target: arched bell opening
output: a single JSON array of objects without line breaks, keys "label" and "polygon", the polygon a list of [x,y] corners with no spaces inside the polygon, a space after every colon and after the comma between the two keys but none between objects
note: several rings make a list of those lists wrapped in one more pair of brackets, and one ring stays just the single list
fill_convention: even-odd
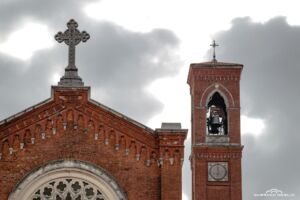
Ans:
[{"label": "arched bell opening", "polygon": [[219,92],[215,92],[211,97],[208,102],[207,107],[206,117],[207,123],[207,131],[208,135],[227,135],[228,133],[228,123],[227,110],[226,105],[224,99],[220,94]]}]

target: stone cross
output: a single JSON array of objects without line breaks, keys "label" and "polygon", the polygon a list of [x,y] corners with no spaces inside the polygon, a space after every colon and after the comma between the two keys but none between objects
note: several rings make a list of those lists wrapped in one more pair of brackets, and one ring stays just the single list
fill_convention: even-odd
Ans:
[{"label": "stone cross", "polygon": [[58,84],[60,86],[71,86],[69,87],[83,86],[83,83],[77,73],[77,69],[75,63],[75,46],[79,44],[82,40],[82,42],[86,42],[90,37],[90,35],[85,31],[80,32],[77,28],[78,26],[77,22],[75,20],[71,19],[67,24],[68,29],[63,33],[62,32],[58,32],[55,36],[55,38],[59,43],[63,42],[69,46],[69,51],[68,58],[69,56],[69,61],[68,65],[65,70],[65,75],[63,76]]},{"label": "stone cross", "polygon": [[69,62],[68,67],[73,68],[71,67],[75,67],[75,46],[79,44],[82,40],[82,42],[86,42],[90,37],[90,35],[85,31],[80,32],[77,28],[78,26],[77,22],[75,20],[71,19],[67,24],[68,29],[63,33],[62,32],[58,32],[55,36],[55,38],[59,43],[64,42],[69,46]]},{"label": "stone cross", "polygon": [[215,48],[219,46],[215,41],[214,39],[212,44],[209,45],[213,47],[213,60],[211,61],[216,62],[217,62],[216,57]]}]

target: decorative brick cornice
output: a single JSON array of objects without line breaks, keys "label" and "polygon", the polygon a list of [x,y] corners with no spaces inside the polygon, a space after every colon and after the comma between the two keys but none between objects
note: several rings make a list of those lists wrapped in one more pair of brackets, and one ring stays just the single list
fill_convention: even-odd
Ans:
[{"label": "decorative brick cornice", "polygon": [[242,153],[241,152],[237,153],[238,152],[234,153],[196,153],[196,155],[195,155],[197,159],[240,159],[242,157]]},{"label": "decorative brick cornice", "polygon": [[230,144],[230,143],[226,145],[208,145],[206,144],[194,145],[193,144],[191,157],[197,159],[239,159],[243,156],[242,155],[243,146],[239,144]]},{"label": "decorative brick cornice", "polygon": [[243,68],[243,65],[240,64],[228,63],[214,62],[216,63],[207,62],[205,63],[199,63],[191,64],[189,71],[188,79],[187,81],[188,83],[192,88],[195,83],[195,81],[208,81],[208,82],[212,81],[216,82],[223,81],[239,81],[240,79],[240,75]]},{"label": "decorative brick cornice", "polygon": [[159,159],[158,164],[161,166],[166,163],[170,164],[171,165],[178,164],[182,165],[184,160],[184,141],[185,141],[188,130],[186,129],[156,129],[157,134],[158,132],[159,155]]},{"label": "decorative brick cornice", "polygon": [[[1,159],[5,159],[4,154],[7,156],[13,155],[16,151],[21,151],[25,148],[30,148],[30,145],[34,145],[38,141],[52,139],[52,135],[58,135],[75,133],[78,134],[86,134],[94,138],[95,143],[101,145],[98,140],[102,140],[102,145],[110,145],[114,147],[116,151],[124,151],[125,156],[134,153],[137,161],[141,159],[141,154],[145,154],[144,161],[147,166],[150,166],[158,153],[155,143],[155,137],[152,136],[152,141],[143,141],[144,138],[134,138],[133,136],[138,134],[134,130],[130,130],[128,132],[122,132],[122,124],[116,123],[118,124],[113,123],[109,120],[99,121],[94,119],[92,115],[88,116],[87,112],[81,112],[74,108],[68,106],[63,109],[56,112],[51,115],[46,115],[38,118],[39,121],[31,120],[31,124],[22,127],[17,124],[9,128],[7,132],[9,134],[1,134],[0,154]],[[10,151],[5,153],[5,146]],[[134,149],[136,152],[130,152],[130,149]]]},{"label": "decorative brick cornice", "polygon": [[199,76],[195,77],[195,80],[200,81],[204,81],[202,80],[207,81],[239,81],[240,79],[240,77],[238,76],[234,76],[228,75],[228,76],[212,75],[204,75],[206,76],[202,75],[204,76]]},{"label": "decorative brick cornice", "polygon": [[56,114],[64,110],[65,106],[62,104],[56,103],[52,102],[47,103],[44,107],[40,109],[34,110],[25,114],[25,115],[20,118],[14,118],[13,120],[3,123],[0,127],[0,139],[7,137],[13,133],[15,133],[25,129],[33,125],[34,124],[39,123],[44,120],[50,118]]},{"label": "decorative brick cornice", "polygon": [[96,145],[108,145],[113,147],[118,152],[123,151],[126,156],[133,154],[136,161],[142,161],[148,166],[156,163],[159,167],[163,160],[169,160],[171,165],[178,163],[183,159],[183,145],[185,134],[179,132],[170,134],[166,133],[156,132],[130,120],[124,119],[124,117],[116,114],[107,109],[104,109],[93,102],[88,101],[88,89],[83,88],[83,91],[73,91],[69,89],[65,91],[59,88],[55,88],[53,100],[44,105],[23,114],[4,124],[0,125],[0,161],[8,159],[13,156],[18,156],[17,152],[23,151],[26,148],[31,148],[30,145],[35,145],[43,140],[55,140],[54,134],[58,138],[60,135],[76,133],[74,136],[78,134],[85,134],[89,138],[93,138]]}]

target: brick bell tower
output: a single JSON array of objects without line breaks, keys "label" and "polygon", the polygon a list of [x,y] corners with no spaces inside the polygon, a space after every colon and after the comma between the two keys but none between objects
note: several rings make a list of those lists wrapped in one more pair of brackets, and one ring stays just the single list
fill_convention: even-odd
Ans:
[{"label": "brick bell tower", "polygon": [[192,152],[190,157],[192,174],[192,200],[242,200],[242,194],[241,161],[243,145],[241,145],[240,130],[240,78],[243,65],[232,63],[217,62],[215,55],[215,48],[217,45],[214,40],[212,45],[214,52],[212,61],[208,62],[191,64],[189,69],[188,82],[190,86],[191,102]]}]

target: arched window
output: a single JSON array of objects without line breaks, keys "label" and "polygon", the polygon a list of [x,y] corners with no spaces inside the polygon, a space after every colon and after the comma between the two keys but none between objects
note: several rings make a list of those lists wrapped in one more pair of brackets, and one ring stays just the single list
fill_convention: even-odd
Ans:
[{"label": "arched window", "polygon": [[102,193],[101,189],[96,186],[93,184],[85,180],[77,178],[71,177],[65,177],[63,178],[59,178],[50,180],[44,184],[39,186],[33,193],[30,197],[29,199],[32,200],[42,200],[46,199],[61,200],[107,200],[103,194]]},{"label": "arched window", "polygon": [[23,178],[21,182],[15,187],[7,200],[126,200],[127,198],[118,184],[111,175],[99,167],[91,164],[80,161],[65,160],[65,161],[60,160],[50,163],[35,170]]},{"label": "arched window", "polygon": [[227,135],[228,131],[227,116],[227,111],[225,102],[222,96],[217,92],[215,92],[211,97],[208,103],[207,108],[207,131],[209,135]]}]

